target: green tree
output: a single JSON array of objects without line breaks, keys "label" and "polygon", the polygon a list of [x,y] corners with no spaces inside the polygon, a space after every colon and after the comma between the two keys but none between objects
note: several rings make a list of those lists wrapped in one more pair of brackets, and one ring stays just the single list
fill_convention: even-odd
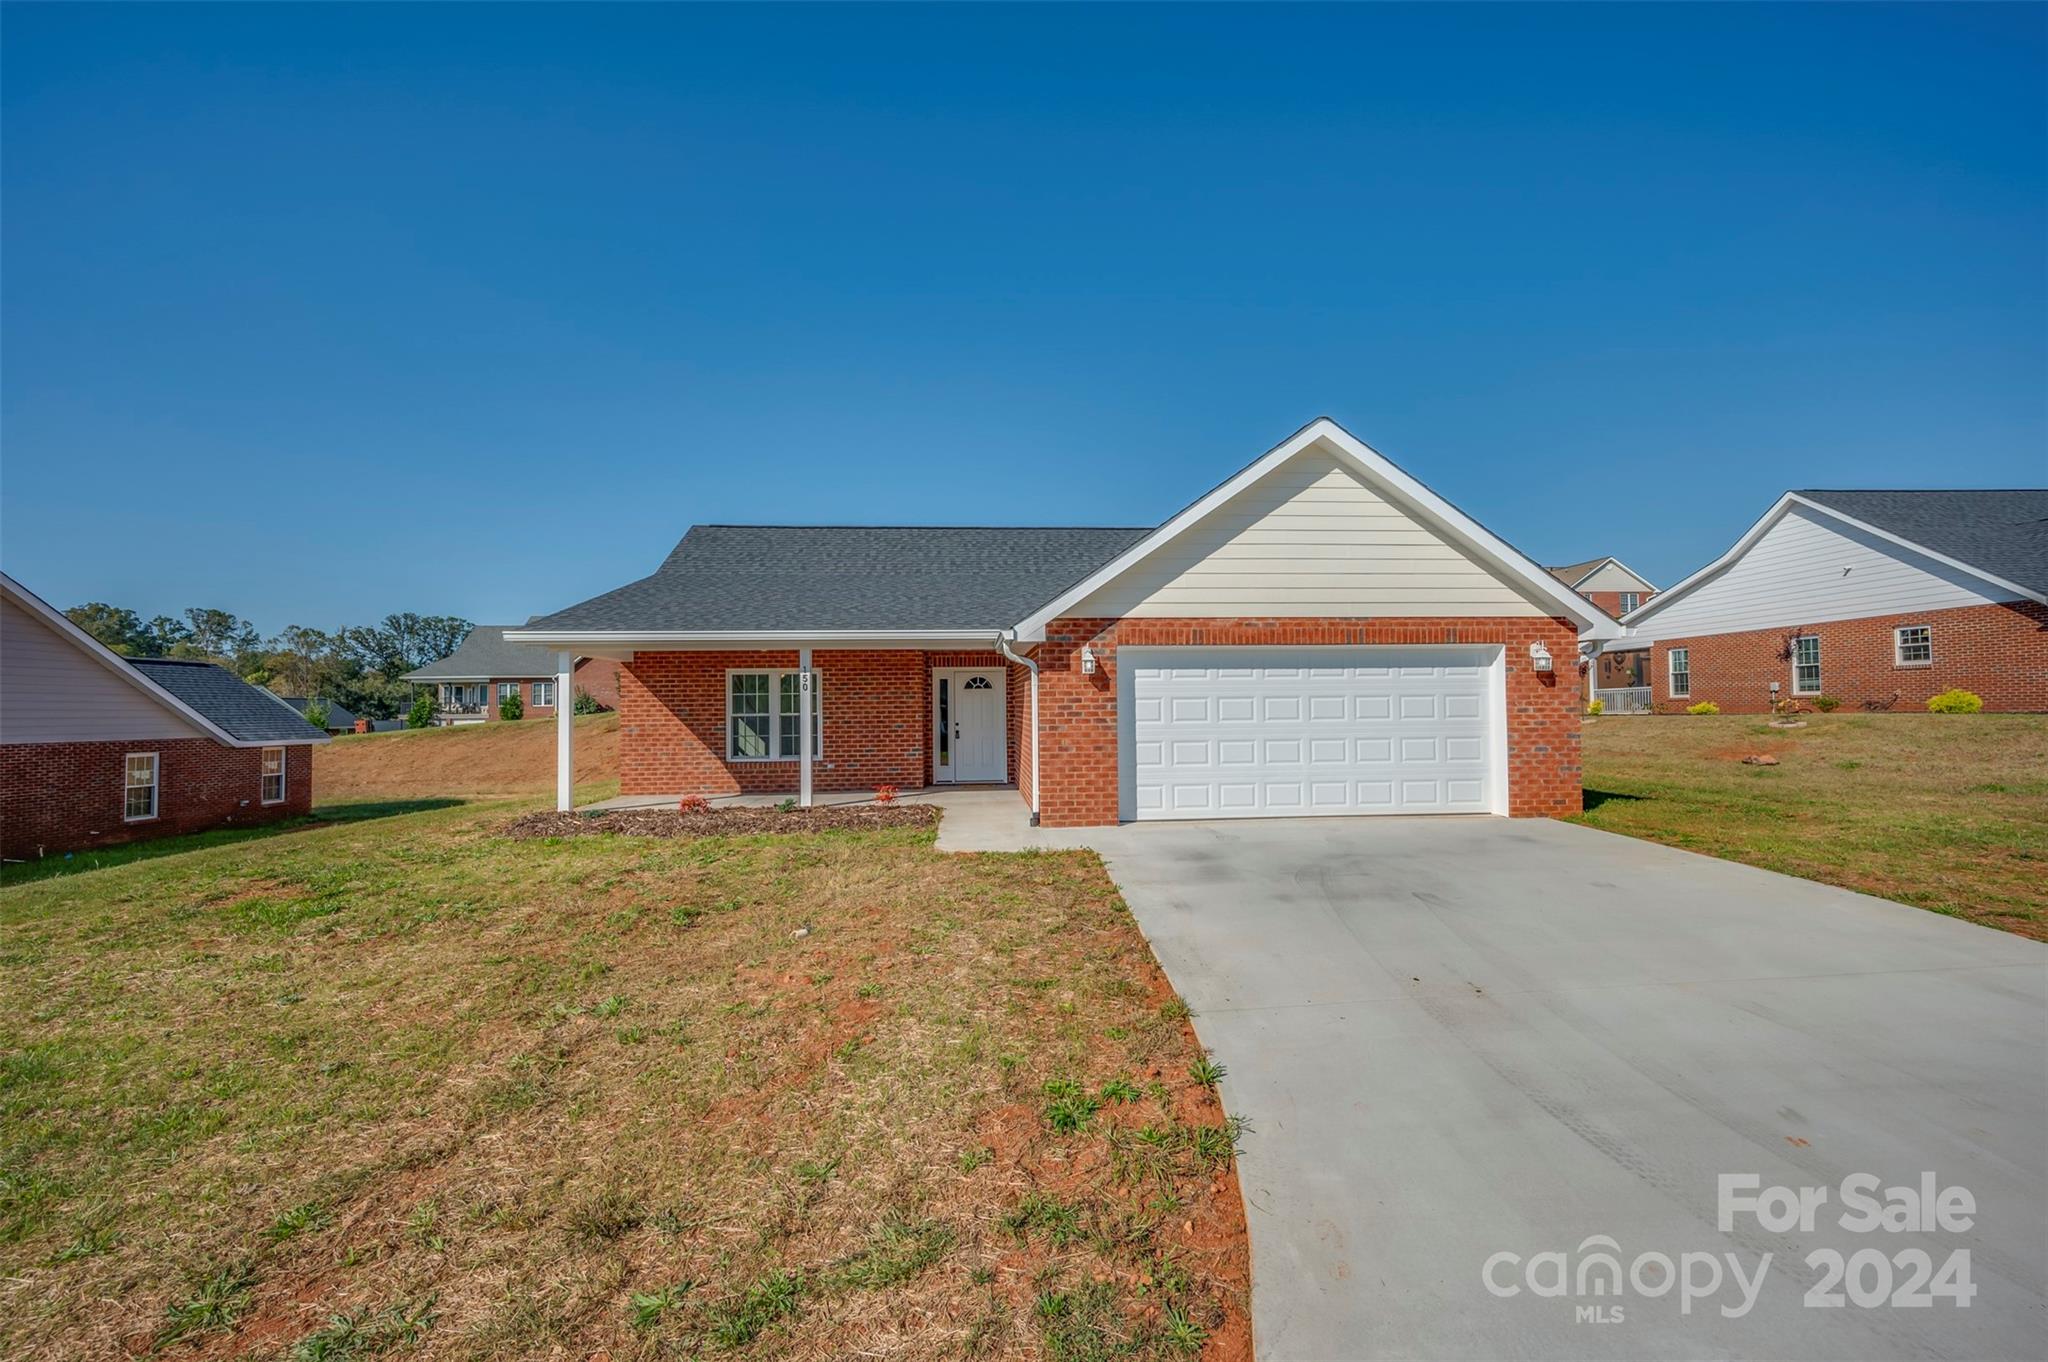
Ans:
[{"label": "green tree", "polygon": [[323,730],[327,728],[330,711],[326,701],[319,699],[311,699],[304,712],[307,721],[315,727]]},{"label": "green tree", "polygon": [[512,691],[501,698],[499,704],[500,718],[504,720],[520,720],[523,716],[523,702],[516,686]]},{"label": "green tree", "polygon": [[430,689],[423,689],[416,694],[412,702],[407,720],[408,727],[415,729],[423,729],[432,726],[435,712],[434,698]]},{"label": "green tree", "polygon": [[582,715],[594,714],[603,712],[603,708],[600,703],[583,688],[578,687],[575,692],[575,696],[573,704],[573,714]]},{"label": "green tree", "polygon": [[91,602],[68,609],[64,612],[70,621],[112,651],[129,656],[150,656],[152,641],[140,617],[132,610],[99,602]]}]

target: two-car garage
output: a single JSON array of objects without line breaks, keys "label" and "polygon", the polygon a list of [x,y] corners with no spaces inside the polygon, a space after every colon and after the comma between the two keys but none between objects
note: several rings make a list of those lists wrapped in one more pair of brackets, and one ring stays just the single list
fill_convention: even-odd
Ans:
[{"label": "two-car garage", "polygon": [[1506,813],[1503,647],[1482,645],[1261,648],[1125,647],[1119,664],[1120,814],[1124,820],[1425,813]]}]

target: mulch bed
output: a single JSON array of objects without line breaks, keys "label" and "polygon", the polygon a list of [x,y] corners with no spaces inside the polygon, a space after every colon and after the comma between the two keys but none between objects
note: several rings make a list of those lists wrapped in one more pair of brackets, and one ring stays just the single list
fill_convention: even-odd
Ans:
[{"label": "mulch bed", "polygon": [[613,835],[686,838],[808,833],[835,829],[869,830],[936,824],[942,811],[931,804],[862,804],[812,807],[783,812],[771,807],[725,807],[685,813],[669,808],[618,810],[592,814],[549,812],[529,814],[507,824],[504,835],[521,840],[570,836]]}]

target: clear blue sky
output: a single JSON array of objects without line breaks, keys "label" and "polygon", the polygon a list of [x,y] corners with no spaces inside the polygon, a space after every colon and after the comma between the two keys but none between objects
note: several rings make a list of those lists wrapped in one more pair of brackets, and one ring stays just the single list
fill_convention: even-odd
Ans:
[{"label": "clear blue sky", "polygon": [[842,8],[7,7],[4,23],[4,361],[0,541],[6,568],[60,605],[101,598],[153,613],[201,603],[236,610],[264,628],[353,622],[403,608],[501,622],[556,608],[649,572],[691,521],[1153,524],[1314,415],[1328,413],[1543,561],[1615,554],[1666,585],[1713,556],[1788,486],[2035,485],[2048,481],[2048,13],[2042,7]]}]

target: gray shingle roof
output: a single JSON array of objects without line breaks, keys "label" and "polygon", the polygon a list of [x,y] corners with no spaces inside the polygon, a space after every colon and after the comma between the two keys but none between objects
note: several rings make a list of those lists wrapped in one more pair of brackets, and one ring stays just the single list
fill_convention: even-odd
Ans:
[{"label": "gray shingle roof", "polygon": [[325,732],[312,726],[277,697],[243,681],[211,662],[164,658],[128,658],[129,662],[141,675],[200,714],[237,740],[251,742],[295,743],[327,740]]},{"label": "gray shingle roof", "polygon": [[523,628],[604,632],[808,630],[897,631],[1000,629],[1012,626],[1151,532],[1151,528],[1021,527],[750,526],[694,525],[654,575],[531,622]]},{"label": "gray shingle roof", "polygon": [[554,650],[536,645],[508,643],[502,638],[506,630],[525,626],[477,625],[456,651],[445,658],[404,675],[405,680],[506,679],[548,678],[556,675]]},{"label": "gray shingle roof", "polygon": [[[322,701],[327,707],[327,728],[352,728],[356,721],[356,716],[344,707],[332,701]],[[303,715],[312,701],[310,697],[280,696],[284,703]]]},{"label": "gray shingle roof", "polygon": [[1801,490],[1794,494],[2032,591],[2048,594],[2048,489],[1930,490],[1820,490]]}]

